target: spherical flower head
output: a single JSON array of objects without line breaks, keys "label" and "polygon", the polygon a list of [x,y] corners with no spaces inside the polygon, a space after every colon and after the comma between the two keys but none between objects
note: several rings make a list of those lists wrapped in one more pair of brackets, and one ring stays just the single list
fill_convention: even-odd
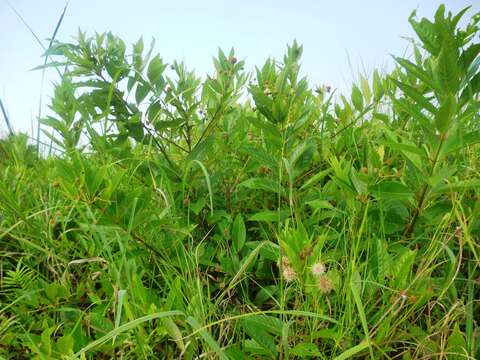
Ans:
[{"label": "spherical flower head", "polygon": [[286,282],[290,282],[294,281],[297,277],[297,275],[294,269],[290,266],[284,266],[283,269],[283,276]]},{"label": "spherical flower head", "polygon": [[280,263],[281,263],[281,266],[286,267],[290,266],[290,262],[287,256],[282,256]]},{"label": "spherical flower head", "polygon": [[333,289],[333,285],[330,279],[327,275],[323,274],[318,277],[318,279],[317,284],[318,288],[322,294],[327,294]]},{"label": "spherical flower head", "polygon": [[318,277],[324,274],[326,270],[326,269],[325,265],[321,262],[318,262],[314,264],[311,269],[312,274],[316,277]]}]

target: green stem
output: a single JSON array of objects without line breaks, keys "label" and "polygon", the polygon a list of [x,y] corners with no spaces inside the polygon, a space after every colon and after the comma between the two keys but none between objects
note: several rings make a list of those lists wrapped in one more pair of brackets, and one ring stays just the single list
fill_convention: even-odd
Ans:
[{"label": "green stem", "polygon": [[[428,183],[425,183],[421,190],[418,202],[416,207],[413,211],[411,219],[405,230],[404,235],[406,237],[410,237],[414,230],[417,221],[419,216],[423,209],[424,204],[429,186]],[[428,177],[432,176],[437,166],[440,154],[442,148],[446,138],[446,134],[444,132],[440,137],[440,141],[434,157],[432,161],[432,167]]]}]

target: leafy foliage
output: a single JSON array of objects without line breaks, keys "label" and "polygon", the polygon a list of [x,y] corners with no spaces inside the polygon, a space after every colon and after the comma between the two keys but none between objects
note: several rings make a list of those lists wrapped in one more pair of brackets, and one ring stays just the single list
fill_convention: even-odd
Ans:
[{"label": "leafy foliage", "polygon": [[20,134],[0,141],[0,357],[5,358],[65,359],[142,358],[313,358],[326,359],[371,358],[480,358],[478,289],[480,238],[480,147],[480,74],[479,13],[463,28],[458,25],[468,9],[453,15],[440,6],[433,20],[409,18],[418,38],[412,41],[412,58],[395,58],[397,66],[391,73],[360,77],[348,97],[334,94],[328,86],[312,89],[299,70],[302,47],[296,41],[288,47],[282,63],[270,58],[250,75],[233,52],[218,51],[213,74],[202,79],[180,62],[167,63],[140,39],[131,49],[111,32],[90,37],[81,31],[74,43],[54,42],[46,55],[54,59],[46,65],[62,72],[51,103],[51,115],[39,120],[50,143],[41,154]]}]

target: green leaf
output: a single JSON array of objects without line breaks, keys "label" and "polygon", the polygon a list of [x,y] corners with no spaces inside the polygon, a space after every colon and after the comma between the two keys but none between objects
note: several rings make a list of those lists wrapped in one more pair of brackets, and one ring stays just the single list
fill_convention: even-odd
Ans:
[{"label": "green leaf", "polygon": [[213,338],[207,331],[206,329],[202,328],[200,324],[193,317],[189,316],[186,320],[192,327],[195,330],[199,332],[199,333],[205,341],[209,346],[211,350],[215,352],[219,357],[220,359],[224,360],[228,360],[228,358],[224,351],[222,350],[218,344]]},{"label": "green leaf", "polygon": [[183,183],[186,184],[187,180],[187,176],[191,167],[194,163],[198,165],[203,173],[206,182],[209,195],[211,215],[213,215],[213,195],[210,178],[209,174],[206,168],[202,162],[196,159],[195,159],[188,162],[185,171],[183,179]]},{"label": "green leaf", "polygon": [[456,181],[452,183],[444,184],[438,186],[433,189],[432,190],[433,193],[445,193],[449,191],[455,191],[453,192],[461,191],[467,189],[474,188],[472,189],[479,188],[480,188],[480,179],[467,179],[469,180],[464,180]]},{"label": "green leaf", "polygon": [[262,211],[255,214],[254,214],[248,218],[249,221],[270,222],[274,222],[286,220],[285,219],[290,216],[290,210],[272,211],[268,210],[266,211]]},{"label": "green leaf", "polygon": [[370,341],[370,336],[368,324],[363,303],[362,303],[360,291],[361,291],[361,283],[360,285],[361,278],[360,274],[356,270],[352,277],[350,284],[350,289],[357,307],[357,309],[365,336],[368,345],[370,350],[371,356],[373,359],[373,350]]},{"label": "green leaf", "polygon": [[443,150],[447,154],[458,151],[473,145],[480,143],[480,130],[475,130],[462,135],[462,133],[449,135],[446,142],[445,141],[445,146]]},{"label": "green leaf", "polygon": [[418,91],[418,90],[411,86],[401,82],[396,79],[392,78],[391,79],[404,94],[411,98],[415,102],[421,106],[432,114],[436,114],[437,111],[434,105]]},{"label": "green leaf", "polygon": [[[282,327],[282,323],[278,319],[260,315],[254,317],[245,319],[241,321],[242,327],[246,333],[272,356],[276,358],[278,353],[275,340],[270,334],[273,333],[277,333]],[[271,322],[275,320],[275,322]]]},{"label": "green leaf", "polygon": [[[116,295],[117,304],[115,314],[115,320],[114,329],[117,329],[120,325],[122,314],[124,299],[125,301],[126,290],[121,289],[117,291],[117,297]],[[112,340],[112,343],[114,343],[116,337],[114,336]]]},{"label": "green leaf", "polygon": [[314,185],[325,178],[328,175],[333,171],[330,168],[322,171],[321,171],[310,178],[304,183],[301,187],[302,190],[310,187]]},{"label": "green leaf", "polygon": [[372,83],[373,87],[373,93],[375,101],[376,101],[380,100],[384,93],[383,84],[382,86],[382,81],[379,74],[377,70],[375,70],[373,74],[373,79]]},{"label": "green leaf", "polygon": [[385,181],[369,187],[369,191],[378,197],[383,199],[388,200],[393,198],[406,199],[410,198],[413,194],[411,190],[401,183],[392,181]]},{"label": "green leaf", "polygon": [[232,230],[232,237],[234,250],[238,253],[243,247],[245,243],[246,237],[246,230],[242,215],[238,213],[234,220]]},{"label": "green leaf", "polygon": [[[434,74],[439,84],[441,84],[444,93],[453,94],[457,92],[460,84],[459,70],[458,68],[459,54],[454,34],[448,33],[444,38],[439,56],[438,56],[434,70]],[[450,30],[445,30],[446,32],[450,32]]]},{"label": "green leaf", "polygon": [[420,80],[430,87],[430,88],[434,90],[438,90],[438,86],[428,73],[419,66],[409,61],[409,60],[397,57],[394,57],[395,61],[400,65],[406,70],[408,74]]},{"label": "green leaf", "polygon": [[61,134],[63,134],[66,130],[64,123],[59,120],[54,118],[50,116],[45,117],[47,118],[43,118],[39,120],[40,123],[48,126],[54,129]]},{"label": "green leaf", "polygon": [[407,152],[424,157],[426,156],[425,151],[421,148],[411,145],[396,142],[390,141],[379,141],[380,143],[389,147],[393,149],[400,150],[403,152]]},{"label": "green leaf", "polygon": [[[244,245],[248,248],[253,250],[254,252],[258,247],[260,256],[264,258],[272,261],[276,261],[279,259],[280,253],[280,246],[270,241],[265,241],[261,242],[257,241],[249,241]],[[262,245],[261,247],[259,246]]]},{"label": "green leaf", "polygon": [[306,204],[313,208],[315,211],[316,212],[321,209],[333,209],[333,205],[329,202],[325,200],[316,199],[316,200],[307,201]]},{"label": "green leaf", "polygon": [[352,102],[354,106],[358,111],[362,111],[363,109],[364,104],[363,103],[363,97],[362,93],[359,88],[355,85],[353,85],[352,92],[351,96]]},{"label": "green leaf", "polygon": [[142,54],[144,49],[144,45],[143,38],[140,38],[133,46],[133,63],[134,67],[138,72],[142,72],[144,66],[143,61]]},{"label": "green leaf", "polygon": [[139,142],[144,138],[144,130],[143,125],[141,121],[141,113],[137,113],[132,116],[131,117],[125,125],[125,126],[128,131],[128,135],[132,138]]},{"label": "green leaf", "polygon": [[369,84],[367,80],[364,76],[360,76],[360,84],[363,96],[364,96],[367,103],[370,103],[372,94],[371,91]]},{"label": "green leaf", "polygon": [[435,124],[438,131],[443,134],[447,132],[455,115],[457,105],[456,100],[454,96],[450,94],[446,98],[444,102],[441,105],[435,118]]},{"label": "green leaf", "polygon": [[467,346],[464,334],[460,331],[458,323],[456,322],[453,330],[448,338],[447,347],[446,353],[448,354],[448,359],[456,360],[465,359],[468,355]]},{"label": "green leaf", "polygon": [[307,356],[316,357],[321,357],[322,353],[318,350],[318,348],[315,344],[309,343],[301,343],[296,345],[295,346],[295,347],[289,350],[289,354],[296,356],[303,357]]},{"label": "green leaf", "polygon": [[56,349],[60,354],[65,355],[71,355],[73,354],[73,350],[74,340],[72,336],[73,335],[67,334],[58,339],[56,343]]},{"label": "green leaf", "polygon": [[276,139],[281,139],[281,134],[277,127],[271,123],[267,122],[264,121],[255,116],[249,116],[247,119],[252,125],[262,130],[273,138]]},{"label": "green leaf", "polygon": [[395,258],[393,259],[392,264],[391,273],[392,277],[392,281],[396,289],[402,289],[406,286],[408,278],[412,274],[411,270],[416,257],[417,251],[402,247]]},{"label": "green leaf", "polygon": [[283,193],[283,190],[276,181],[270,180],[272,179],[254,177],[246,180],[239,185],[251,189],[258,190],[262,190],[275,193]]},{"label": "green leaf", "polygon": [[150,82],[155,85],[159,82],[165,69],[167,65],[166,63],[165,65],[159,55],[156,55],[150,62],[150,63],[147,70],[147,76]]},{"label": "green leaf", "polygon": [[173,120],[165,120],[155,121],[154,126],[157,131],[161,131],[167,129],[171,129],[180,127],[185,121],[185,120],[181,118],[177,118]]},{"label": "green leaf", "polygon": [[41,342],[40,346],[41,346],[43,352],[49,355],[51,354],[52,350],[52,338],[51,340],[52,335],[55,330],[55,327],[50,327],[44,329],[41,335]]},{"label": "green leaf", "polygon": [[392,97],[392,101],[396,108],[398,108],[411,116],[420,123],[424,130],[425,131],[431,131],[431,123],[428,117],[423,114],[421,109],[419,105],[414,102],[410,101],[405,98],[396,99]]},{"label": "green leaf", "polygon": [[180,351],[185,351],[185,345],[183,339],[182,333],[178,327],[172,319],[167,317],[163,317],[165,318],[160,319],[168,334],[171,338],[176,344]]},{"label": "green leaf", "polygon": [[68,358],[73,360],[79,358],[83,354],[103,344],[122,333],[123,333],[132,329],[143,323],[156,319],[160,319],[164,317],[169,317],[173,316],[184,315],[182,311],[171,311],[159,312],[148,315],[138,318],[126,323],[111,331],[104,336],[96,340],[91,342],[87,345],[82,348],[76,353]]},{"label": "green leaf", "polygon": [[362,341],[361,343],[352,347],[348,349],[338,356],[333,359],[334,360],[344,360],[352,358],[353,356],[366,349],[369,347],[369,343],[366,341]]},{"label": "green leaf", "polygon": [[135,99],[137,104],[139,104],[145,99],[148,94],[150,90],[150,86],[147,84],[139,82],[137,85],[137,87],[135,93]]}]

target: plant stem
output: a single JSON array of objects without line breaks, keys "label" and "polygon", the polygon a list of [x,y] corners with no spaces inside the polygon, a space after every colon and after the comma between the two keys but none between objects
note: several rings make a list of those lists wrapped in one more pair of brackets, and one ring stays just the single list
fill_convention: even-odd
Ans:
[{"label": "plant stem", "polygon": [[9,120],[9,118],[4,107],[2,102],[0,98],[0,107],[4,117],[6,124],[8,128],[10,136],[11,135],[13,135],[13,129]]},{"label": "plant stem", "polygon": [[[413,231],[419,216],[423,208],[427,192],[429,187],[428,183],[425,183],[421,190],[418,202],[416,207],[413,212],[412,217],[410,221],[405,230],[404,236],[409,238]],[[432,176],[438,163],[440,152],[442,148],[446,138],[446,134],[442,133],[440,137],[440,141],[434,157],[432,161],[432,167],[428,177]]]}]

